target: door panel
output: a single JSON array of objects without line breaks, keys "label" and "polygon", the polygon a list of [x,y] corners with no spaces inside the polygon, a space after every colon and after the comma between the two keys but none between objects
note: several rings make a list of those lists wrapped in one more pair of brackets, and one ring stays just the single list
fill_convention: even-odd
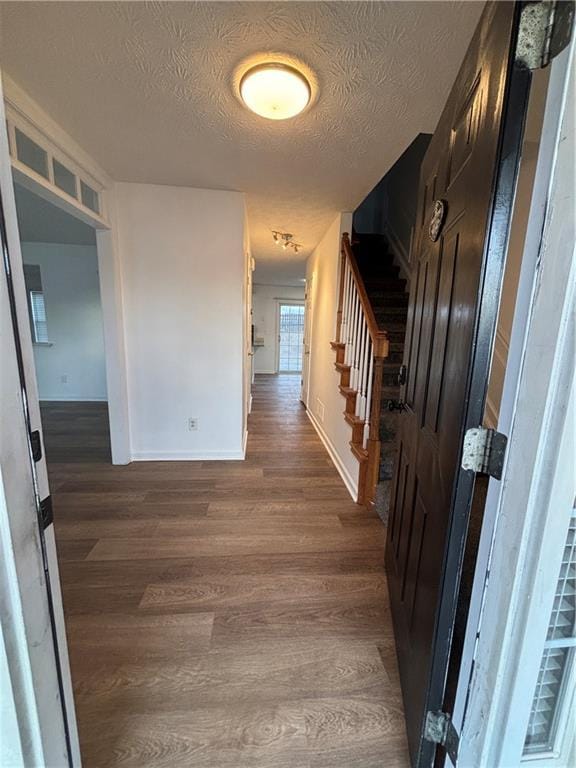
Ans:
[{"label": "door panel", "polygon": [[[467,425],[480,426],[506,237],[513,186],[508,185],[502,198],[496,193],[502,171],[503,144],[510,120],[505,118],[511,90],[517,9],[513,3],[499,2],[486,7],[425,157],[421,174],[405,360],[407,376],[403,394],[406,405],[397,434],[398,456],[392,490],[386,560],[411,754],[414,765],[429,766],[435,750],[421,735],[427,709],[440,709],[459,575],[451,564],[461,562],[473,477],[459,468],[462,442]],[[442,200],[446,214],[436,242],[428,234],[436,200]],[[517,164],[521,130],[511,131],[515,139],[505,147],[512,165]],[[483,392],[471,399],[472,383],[485,376]],[[523,125],[523,106],[521,99],[516,105],[515,124]],[[491,248],[497,226],[500,246]]]}]

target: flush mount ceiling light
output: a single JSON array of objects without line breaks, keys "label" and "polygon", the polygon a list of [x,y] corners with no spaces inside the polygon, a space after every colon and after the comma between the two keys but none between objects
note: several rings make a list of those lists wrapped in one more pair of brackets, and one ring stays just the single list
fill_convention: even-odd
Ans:
[{"label": "flush mount ceiling light", "polygon": [[243,101],[250,110],[265,118],[273,120],[284,120],[295,116],[303,111],[311,100],[311,89],[309,81],[300,71],[291,66],[277,62],[260,63],[249,69],[243,76],[240,83],[240,94]]}]

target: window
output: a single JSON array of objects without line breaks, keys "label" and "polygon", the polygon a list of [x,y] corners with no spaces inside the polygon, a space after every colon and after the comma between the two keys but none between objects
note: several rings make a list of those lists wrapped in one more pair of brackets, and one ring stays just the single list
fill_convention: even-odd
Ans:
[{"label": "window", "polygon": [[15,132],[17,157],[22,163],[43,177],[49,179],[48,168],[48,156],[45,150],[16,127]]},{"label": "window", "polygon": [[24,271],[32,338],[34,343],[41,344],[46,344],[50,343],[48,334],[47,319],[44,294],[42,287],[41,274],[39,265],[24,264]]},{"label": "window", "polygon": [[33,323],[33,333],[34,341],[38,343],[46,343],[49,341],[48,336],[46,315],[44,297],[43,293],[38,291],[30,291],[30,301]]},{"label": "window", "polygon": [[98,214],[99,212],[99,202],[98,193],[91,187],[82,180],[81,181],[81,201],[83,205]]},{"label": "window", "polygon": [[61,190],[72,197],[77,198],[76,181],[76,176],[64,165],[54,158],[53,161],[53,172],[54,184]]},{"label": "window", "polygon": [[279,361],[278,368],[279,372],[300,372],[302,368],[302,353],[304,322],[304,304],[280,304],[279,309]]}]

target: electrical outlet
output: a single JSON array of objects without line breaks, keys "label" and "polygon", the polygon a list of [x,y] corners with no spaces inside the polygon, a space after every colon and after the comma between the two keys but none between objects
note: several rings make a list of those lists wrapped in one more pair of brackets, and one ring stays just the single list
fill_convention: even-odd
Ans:
[{"label": "electrical outlet", "polygon": [[318,398],[317,399],[317,414],[319,421],[323,423],[325,414],[325,407],[322,401]]},{"label": "electrical outlet", "polygon": [[189,431],[197,431],[198,429],[198,419],[196,418],[190,417],[188,420],[188,427]]},{"label": "electrical outlet", "polygon": [[60,376],[61,383],[66,384],[68,383],[68,375],[66,374],[64,374]]}]

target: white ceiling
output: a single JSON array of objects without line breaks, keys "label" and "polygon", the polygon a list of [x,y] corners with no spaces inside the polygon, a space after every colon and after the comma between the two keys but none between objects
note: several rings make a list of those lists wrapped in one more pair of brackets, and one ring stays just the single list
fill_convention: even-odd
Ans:
[{"label": "white ceiling", "polygon": [[[236,190],[246,192],[253,252],[258,264],[274,272],[273,263],[297,280],[304,261],[339,211],[353,210],[419,132],[432,132],[482,9],[483,2],[432,2],[12,2],[0,3],[2,21],[1,66],[82,145],[111,176],[118,180]],[[310,67],[317,77],[318,95],[313,107],[287,122],[267,121],[243,109],[233,90],[238,65],[259,52],[283,54]],[[290,231],[304,247],[301,253],[288,255],[272,245],[271,229]]]}]

